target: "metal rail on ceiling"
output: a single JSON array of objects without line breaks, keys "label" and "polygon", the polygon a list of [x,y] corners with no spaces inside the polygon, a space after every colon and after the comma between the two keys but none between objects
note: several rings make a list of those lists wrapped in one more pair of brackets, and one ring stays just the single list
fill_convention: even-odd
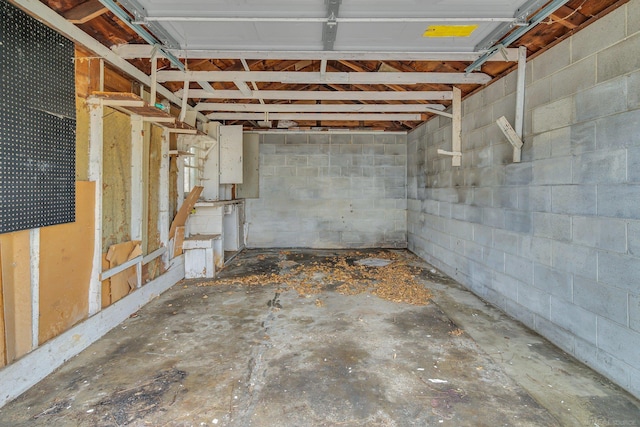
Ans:
[{"label": "metal rail on ceiling", "polygon": [[552,0],[551,2],[532,17],[525,25],[518,28],[509,34],[502,40],[490,47],[484,54],[465,69],[465,73],[470,73],[475,70],[480,68],[490,57],[500,50],[505,48],[519,39],[525,34],[533,29],[537,25],[548,17],[562,6],[569,2],[569,0]]}]

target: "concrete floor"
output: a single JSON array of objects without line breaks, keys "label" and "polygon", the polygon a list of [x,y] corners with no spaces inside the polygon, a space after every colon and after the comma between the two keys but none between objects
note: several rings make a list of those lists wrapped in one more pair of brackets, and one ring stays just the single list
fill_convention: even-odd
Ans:
[{"label": "concrete floor", "polygon": [[[254,286],[224,285],[200,286],[198,280],[179,283],[22,396],[0,410],[1,426],[214,426],[575,426],[640,425],[640,402],[533,333],[486,304],[409,253],[394,250],[396,261],[412,265],[419,281],[432,290],[433,303],[423,306],[392,302],[366,292],[355,295],[340,295],[331,280],[305,295],[278,285]],[[349,262],[368,256],[389,257],[388,251],[243,251],[220,277],[246,277],[252,273],[285,274],[301,264],[313,268],[334,263],[336,255],[346,256]]]}]

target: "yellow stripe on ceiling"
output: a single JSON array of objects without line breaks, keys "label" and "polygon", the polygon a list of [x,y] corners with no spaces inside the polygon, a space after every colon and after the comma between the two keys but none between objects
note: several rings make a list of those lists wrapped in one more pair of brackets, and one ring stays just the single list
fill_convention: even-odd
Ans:
[{"label": "yellow stripe on ceiling", "polygon": [[469,37],[478,26],[479,25],[429,25],[423,35],[423,37]]}]

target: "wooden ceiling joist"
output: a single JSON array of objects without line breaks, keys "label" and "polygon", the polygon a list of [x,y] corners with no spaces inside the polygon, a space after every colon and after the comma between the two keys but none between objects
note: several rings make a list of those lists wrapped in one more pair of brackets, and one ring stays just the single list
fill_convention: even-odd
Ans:
[{"label": "wooden ceiling joist", "polygon": [[336,113],[341,112],[360,112],[364,113],[383,112],[392,112],[431,113],[445,109],[444,105],[438,104],[265,104],[211,103],[200,103],[195,106],[195,111],[237,112],[258,112],[265,113],[296,112],[300,113],[307,112],[332,112]]},{"label": "wooden ceiling joist", "polygon": [[[407,91],[403,92],[389,91],[347,91],[341,90],[329,91],[311,90],[307,91],[267,90],[253,91],[249,94],[245,94],[238,90],[217,90],[212,92],[196,89],[189,89],[188,94],[189,98],[204,99],[232,99],[295,100],[340,100],[363,101],[367,100],[378,101],[387,100],[410,101],[418,100],[429,101],[452,100],[452,91]],[[182,88],[174,94],[181,99],[183,92]]]},{"label": "wooden ceiling joist", "polygon": [[157,71],[157,82],[198,81],[220,82],[218,81],[235,82],[239,81],[246,82],[276,82],[296,84],[305,83],[364,84],[394,84],[403,85],[426,84],[484,84],[490,81],[491,77],[483,73],[461,73],[419,72],[414,73],[396,72],[369,73],[361,72],[328,72],[324,75],[319,72],[286,72],[252,71]]},{"label": "wooden ceiling joist", "polygon": [[223,112],[217,112],[206,115],[210,120],[235,120],[250,121],[265,120],[266,117],[270,120],[316,121],[334,121],[338,122],[345,121],[422,121],[426,116],[422,114],[411,114],[407,113],[401,114],[389,113],[385,114],[375,113],[267,113]]}]

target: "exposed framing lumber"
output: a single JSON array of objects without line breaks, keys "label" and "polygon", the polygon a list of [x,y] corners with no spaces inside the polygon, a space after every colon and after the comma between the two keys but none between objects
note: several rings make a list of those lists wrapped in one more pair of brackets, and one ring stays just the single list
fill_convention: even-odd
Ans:
[{"label": "exposed framing lumber", "polygon": [[[189,97],[199,99],[237,99],[290,100],[346,100],[363,101],[367,100],[376,101],[392,100],[409,101],[432,101],[451,100],[453,96],[451,91],[407,91],[403,92],[389,91],[301,91],[279,90],[268,90],[252,91],[248,95],[238,90],[217,90],[214,92],[209,92],[199,89],[189,89]],[[174,94],[182,99],[183,90],[181,89]]]},{"label": "exposed framing lumber", "polygon": [[103,185],[103,106],[101,101],[96,103],[89,103],[90,113],[89,169],[89,180],[95,182],[94,245],[93,262],[89,290],[89,317],[99,312],[102,306],[102,283],[100,279],[100,275],[102,271],[102,207]]},{"label": "exposed framing lumber", "polygon": [[194,108],[198,111],[233,112],[254,112],[271,113],[294,112],[300,113],[307,112],[313,112],[317,113],[326,112],[355,112],[366,113],[387,112],[440,113],[445,107],[440,104],[266,104],[226,103],[199,103]]},{"label": "exposed framing lumber", "polygon": [[[270,120],[328,121],[423,121],[425,116],[421,114],[399,113],[335,113],[268,113]],[[247,113],[219,112],[207,114],[207,117],[212,120],[263,120],[266,113]],[[438,115],[443,112],[437,111]]]},{"label": "exposed framing lumber", "polygon": [[461,90],[456,87],[453,88],[452,119],[452,151],[460,154],[452,156],[452,166],[457,167],[461,166],[461,146],[462,137],[461,133],[462,113],[462,101]]},{"label": "exposed framing lumber", "polygon": [[368,73],[358,72],[351,73],[339,72],[333,72],[323,75],[319,72],[255,71],[157,71],[157,78],[159,82],[176,81],[197,81],[201,80],[223,82],[251,81],[262,82],[277,82],[294,84],[309,83],[360,84],[397,84],[401,85],[424,84],[486,84],[492,79],[489,75],[482,73],[469,73],[409,72]]},{"label": "exposed framing lumber", "polygon": [[109,11],[99,0],[90,0],[85,2],[84,2],[64,13],[65,19],[74,24],[83,24]]},{"label": "exposed framing lumber", "polygon": [[[179,58],[227,59],[232,58],[243,59],[304,60],[381,60],[420,61],[452,61],[471,62],[479,58],[483,52],[413,52],[391,51],[280,51],[223,50],[200,50],[188,49],[186,50],[168,50],[174,55]],[[112,48],[114,52],[124,59],[150,58],[152,47],[147,45],[135,44],[123,44]],[[517,61],[517,49],[510,48],[506,50],[509,62]],[[488,61],[504,62],[505,60],[501,53],[495,53]]]},{"label": "exposed framing lumber", "polygon": [[527,48],[523,46],[519,48],[519,56],[517,72],[516,102],[515,111],[515,131],[518,137],[522,140],[524,129],[525,99],[526,83],[525,84],[526,75]]}]

